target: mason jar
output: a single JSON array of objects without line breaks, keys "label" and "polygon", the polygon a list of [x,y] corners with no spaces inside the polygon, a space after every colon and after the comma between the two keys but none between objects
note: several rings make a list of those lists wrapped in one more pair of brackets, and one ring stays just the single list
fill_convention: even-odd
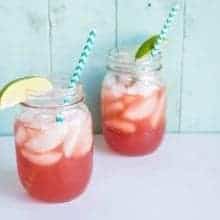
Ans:
[{"label": "mason jar", "polygon": [[[93,156],[93,145],[92,122],[90,113],[84,102],[84,94],[81,84],[74,89],[68,89],[56,87],[51,91],[45,94],[39,95],[30,94],[28,100],[21,104],[21,113],[16,117],[15,124],[15,139],[18,173],[22,184],[26,190],[32,197],[48,202],[62,202],[71,200],[82,193],[85,189],[89,181],[92,170]],[[63,117],[63,121],[55,121],[58,115]],[[68,102],[63,101],[68,97]]]},{"label": "mason jar", "polygon": [[107,68],[107,73],[102,84],[101,101],[102,122],[103,134],[108,145],[115,151],[121,154],[133,156],[138,155],[143,155],[151,153],[160,145],[164,135],[166,124],[166,89],[165,84],[161,78],[162,65],[161,64],[161,55],[151,58],[147,58],[135,61],[134,56],[134,52],[128,49],[114,49],[109,53]]}]

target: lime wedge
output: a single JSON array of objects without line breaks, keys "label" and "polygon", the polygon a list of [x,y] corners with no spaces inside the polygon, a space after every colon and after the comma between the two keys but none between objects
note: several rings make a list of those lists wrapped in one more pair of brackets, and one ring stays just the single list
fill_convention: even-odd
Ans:
[{"label": "lime wedge", "polygon": [[26,76],[28,77],[19,78],[10,82],[4,86],[0,92],[0,108],[2,109],[14,106],[15,105],[25,101],[30,93],[30,92],[35,93],[43,93],[48,91],[52,89],[52,83],[47,79],[42,77],[36,76]]},{"label": "lime wedge", "polygon": [[154,47],[155,43],[156,43],[158,38],[159,38],[159,35],[155,35],[153,36],[144,42],[139,48],[136,53],[135,58],[136,60],[141,58],[149,53]]}]

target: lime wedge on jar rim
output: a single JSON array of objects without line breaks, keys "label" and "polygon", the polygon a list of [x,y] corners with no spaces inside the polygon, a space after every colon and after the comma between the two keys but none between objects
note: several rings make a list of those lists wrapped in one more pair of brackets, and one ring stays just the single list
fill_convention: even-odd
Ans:
[{"label": "lime wedge on jar rim", "polygon": [[151,37],[142,44],[138,49],[136,53],[135,58],[136,60],[141,58],[150,53],[151,51],[154,47],[159,37],[159,35],[155,35]]},{"label": "lime wedge on jar rim", "polygon": [[0,109],[4,109],[15,105],[25,101],[30,93],[30,92],[37,93],[43,93],[48,91],[52,89],[52,83],[47,79],[43,77],[37,76],[26,76],[28,77],[19,78],[12,81],[5,85],[0,91]]}]

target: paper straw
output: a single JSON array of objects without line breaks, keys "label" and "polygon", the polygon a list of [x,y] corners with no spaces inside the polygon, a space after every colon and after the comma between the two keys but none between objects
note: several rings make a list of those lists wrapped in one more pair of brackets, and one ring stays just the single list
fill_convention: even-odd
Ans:
[{"label": "paper straw", "polygon": [[[90,31],[86,42],[81,53],[79,60],[74,70],[69,83],[68,87],[70,88],[74,88],[76,85],[81,79],[82,72],[84,69],[91,51],[94,45],[96,34],[95,30],[91,30],[93,31]],[[64,121],[64,117],[61,112],[56,115],[56,122],[61,123]],[[70,101],[68,96],[64,98],[64,103],[68,103]]]},{"label": "paper straw", "polygon": [[88,59],[90,53],[94,45],[94,41],[95,41],[96,34],[95,30],[91,30],[93,31],[90,31],[89,35],[81,54],[77,65],[76,66],[74,70],[71,78],[69,84],[69,88],[72,88],[80,81],[83,69],[84,69]]},{"label": "paper straw", "polygon": [[158,39],[154,47],[151,52],[151,55],[154,56],[158,55],[161,51],[161,47],[163,43],[167,38],[167,36],[168,32],[173,24],[173,23],[178,11],[179,11],[180,7],[180,6],[177,2],[171,9],[169,13],[168,17],[165,22],[161,31]]}]

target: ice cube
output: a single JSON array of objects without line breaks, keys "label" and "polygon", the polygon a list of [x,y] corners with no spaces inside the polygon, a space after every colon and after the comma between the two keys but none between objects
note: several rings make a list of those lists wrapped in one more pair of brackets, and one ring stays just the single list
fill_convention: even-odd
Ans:
[{"label": "ice cube", "polygon": [[79,122],[75,122],[79,120],[77,119],[82,119],[83,121],[84,115],[87,110],[88,109],[84,108],[84,104],[83,106],[79,106],[78,108],[74,108],[68,109],[67,110],[62,112],[63,115],[65,119],[65,121],[69,122],[69,124],[77,123]]},{"label": "ice cube", "polygon": [[74,149],[74,154],[73,154],[75,157],[80,156],[82,156],[89,152],[91,150],[93,139],[92,126],[92,122],[90,117],[88,117],[86,123],[85,121],[85,125],[84,129],[81,129],[79,136],[78,140],[77,138],[76,149]]},{"label": "ice cube", "polygon": [[47,126],[49,127],[45,130],[41,130],[36,136],[34,136],[31,138],[25,143],[25,147],[31,151],[39,153],[42,153],[47,152],[56,148],[60,145],[61,145],[67,132],[67,122],[66,124],[65,122],[61,124],[55,123]]},{"label": "ice cube", "polygon": [[51,111],[46,111],[35,110],[31,111],[27,111],[22,114],[19,119],[21,121],[25,124],[25,127],[34,128],[32,129],[41,130],[46,130],[50,124],[54,122],[54,118],[56,117],[55,113],[53,114],[52,115]]},{"label": "ice cube", "polygon": [[108,120],[104,122],[105,126],[109,128],[114,129],[120,132],[122,132],[128,134],[134,133],[136,131],[136,127],[134,123],[128,122],[124,120],[120,119],[111,119],[113,120]]},{"label": "ice cube", "polygon": [[51,113],[52,112],[40,112],[40,113],[35,115],[34,119],[28,123],[29,127],[34,128],[32,129],[47,130],[51,127],[49,126],[55,122],[56,115],[55,112]]},{"label": "ice cube", "polygon": [[26,127],[26,130],[28,138],[32,138],[38,135],[41,131],[42,130],[33,129],[35,128]]},{"label": "ice cube", "polygon": [[115,101],[123,96],[124,92],[125,92],[125,88],[121,85],[113,85],[112,87],[107,89],[105,87],[102,91],[102,97],[105,101],[106,99],[108,100]]},{"label": "ice cube", "polygon": [[[81,109],[76,109],[78,110],[74,112],[74,115],[72,115],[72,120],[70,117],[68,133],[67,134],[64,141],[63,146],[64,155],[68,158],[69,158],[72,156],[77,145],[77,141],[78,141],[80,137],[79,137],[81,130],[87,129],[86,126],[85,121],[86,123],[86,117],[89,115]],[[83,138],[85,138],[84,136]]]},{"label": "ice cube", "polygon": [[70,158],[73,154],[74,150],[76,146],[76,143],[79,137],[79,134],[82,128],[80,122],[76,123],[73,124],[75,125],[72,125],[69,129],[67,136],[66,135],[65,140],[63,146],[64,155],[68,158]]},{"label": "ice cube", "polygon": [[20,146],[23,145],[26,140],[27,136],[25,128],[23,127],[21,123],[17,123],[15,133],[15,143]]},{"label": "ice cube", "polygon": [[127,88],[127,94],[132,95],[139,95],[141,96],[148,97],[155,93],[156,92],[158,92],[160,88],[156,85],[155,84],[149,85],[145,82],[139,81],[138,81],[132,86]]},{"label": "ice cube", "polygon": [[111,74],[107,74],[103,82],[103,87],[106,88],[110,88],[114,85],[116,84],[116,79],[114,74],[112,72]]},{"label": "ice cube", "polygon": [[129,105],[136,101],[137,100],[139,96],[125,95],[123,98],[123,102],[125,105]]},{"label": "ice cube", "polygon": [[148,117],[156,110],[158,99],[156,95],[152,95],[150,98],[146,98],[140,101],[140,100],[136,102],[129,106],[127,110],[124,112],[123,117],[127,119],[135,121],[137,120],[141,120]]},{"label": "ice cube", "polygon": [[23,123],[27,123],[33,121],[35,117],[35,113],[37,113],[33,110],[34,111],[24,111],[19,117],[19,121],[21,121]]},{"label": "ice cube", "polygon": [[118,99],[122,97],[125,92],[125,89],[123,85],[119,84],[115,85],[111,88],[111,95],[116,99]]},{"label": "ice cube", "polygon": [[102,95],[103,98],[106,97],[113,100],[117,99],[121,97],[122,97],[123,93],[125,92],[125,88],[123,84],[118,81],[117,81],[115,76],[107,76],[103,84]]},{"label": "ice cube", "polygon": [[163,118],[165,113],[166,101],[166,96],[164,91],[160,98],[158,106],[156,111],[153,115],[152,114],[151,121],[152,128],[156,128],[160,122]]},{"label": "ice cube", "polygon": [[62,157],[62,153],[58,152],[53,152],[41,154],[33,154],[28,151],[24,149],[23,148],[21,152],[24,157],[31,162],[38,165],[45,166],[53,165],[59,161]]},{"label": "ice cube", "polygon": [[124,107],[124,104],[120,101],[115,101],[117,102],[113,102],[110,104],[104,104],[103,108],[104,112],[105,117],[106,116],[111,115],[118,113],[121,113],[119,112],[123,111]]}]

